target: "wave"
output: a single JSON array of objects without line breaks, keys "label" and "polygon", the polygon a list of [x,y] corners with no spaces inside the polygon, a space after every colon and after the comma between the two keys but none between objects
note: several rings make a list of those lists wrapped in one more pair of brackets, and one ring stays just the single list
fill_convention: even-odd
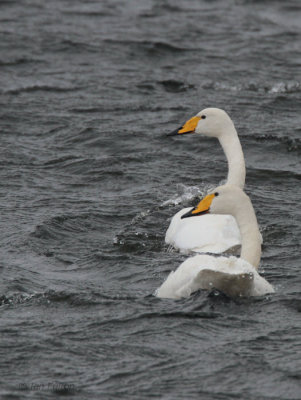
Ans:
[{"label": "wave", "polygon": [[114,302],[117,300],[134,300],[138,298],[130,295],[124,295],[114,294],[110,295],[101,293],[101,291],[81,291],[77,292],[57,291],[52,289],[44,292],[30,293],[16,293],[9,295],[0,295],[0,306],[7,306],[27,304],[46,304],[65,303],[74,306],[85,306],[101,304],[110,302]]},{"label": "wave", "polygon": [[164,54],[169,53],[179,53],[191,51],[195,51],[195,48],[190,48],[178,46],[164,41],[136,40],[124,40],[108,38],[103,40],[104,43],[109,44],[115,44],[120,45],[123,47],[128,46],[130,49],[131,47],[140,49],[145,50],[151,54],[156,53],[160,53],[164,52]]},{"label": "wave", "polygon": [[164,245],[161,234],[153,234],[146,232],[142,232],[132,227],[127,228],[129,229],[124,229],[123,232],[117,234],[113,239],[113,244],[119,247],[120,250],[127,253],[139,253],[143,254],[147,251],[154,251],[158,252],[164,248]]},{"label": "wave", "polygon": [[[132,112],[134,113],[139,112],[152,112],[156,113],[162,111],[185,111],[189,108],[182,105],[177,106],[171,105],[169,106],[165,103],[164,105],[152,106],[148,104],[128,104],[126,110],[127,113]],[[75,113],[97,113],[124,112],[125,110],[124,106],[120,106],[116,105],[112,106],[106,105],[100,105],[95,107],[78,107],[70,108],[69,111]],[[136,86],[139,88],[144,88],[148,85],[147,83],[145,87],[143,83]]]},{"label": "wave", "polygon": [[274,180],[274,183],[277,182],[280,184],[287,180],[291,178],[295,179],[299,181],[301,180],[301,174],[293,171],[285,170],[276,170],[271,167],[271,169],[267,169],[259,168],[249,167],[249,171],[255,171],[257,177],[260,178],[265,181],[268,181],[272,179]]},{"label": "wave", "polygon": [[91,329],[94,326],[101,326],[109,324],[122,324],[130,322],[136,322],[147,319],[167,319],[171,318],[173,319],[177,318],[192,319],[213,319],[218,318],[222,316],[222,314],[214,311],[197,311],[193,312],[175,311],[171,312],[146,312],[139,314],[135,313],[135,314],[127,317],[113,318],[107,320],[95,322],[94,324],[91,324]]},{"label": "wave", "polygon": [[0,59],[0,66],[10,66],[26,64],[34,63],[35,64],[41,63],[45,63],[43,60],[30,58],[24,56],[22,57],[18,57],[14,59]]},{"label": "wave", "polygon": [[106,17],[115,16],[115,13],[107,11],[96,11],[78,10],[64,10],[63,9],[62,14],[73,16],[95,17]]},{"label": "wave", "polygon": [[201,190],[199,187],[195,186],[187,186],[183,184],[178,184],[177,187],[177,193],[167,200],[160,204],[163,207],[170,205],[177,205],[182,204],[185,202],[193,200],[198,199],[204,196],[204,194],[206,191],[205,189]]},{"label": "wave", "polygon": [[[165,300],[159,299],[151,294],[130,294],[111,292],[103,292],[102,289],[98,290],[94,290],[88,289],[77,291],[58,290],[50,289],[45,291],[30,293],[15,293],[8,295],[0,295],[0,307],[32,304],[35,305],[55,305],[56,303],[67,304],[71,306],[90,306],[102,304],[112,304],[119,302],[130,301],[131,303],[137,301],[148,308],[150,302],[161,303]],[[214,289],[210,292],[206,291],[200,291],[196,292],[187,299],[178,300],[178,303],[182,303],[181,309],[179,310],[176,303],[171,302],[170,306],[175,305],[175,308],[147,312],[116,318],[110,318],[100,323],[102,324],[120,322],[132,321],[151,318],[172,318],[179,317],[192,319],[199,318],[216,318],[220,316],[220,313],[210,311],[211,305],[224,304],[232,303],[237,304],[249,303],[250,299],[233,299]]]},{"label": "wave", "polygon": [[98,42],[97,42],[93,44],[74,40],[69,39],[65,39],[56,43],[57,49],[57,50],[62,51],[66,51],[70,50],[94,52],[95,53],[99,52],[99,46]]},{"label": "wave", "polygon": [[244,135],[244,138],[248,138],[249,139],[254,140],[261,142],[276,142],[280,144],[284,144],[287,148],[287,152],[292,152],[297,151],[295,152],[301,151],[301,139],[288,137],[289,136],[278,136],[273,134],[255,135]]},{"label": "wave", "polygon": [[208,89],[237,92],[246,91],[261,92],[269,94],[298,93],[301,91],[301,83],[298,81],[293,81],[283,82],[283,81],[271,83],[264,83],[252,81],[233,85],[234,84],[219,81],[215,82],[210,80],[202,84],[202,88]]},{"label": "wave", "polygon": [[167,79],[169,80],[165,80],[159,81],[159,85],[160,84],[164,87],[167,92],[177,93],[186,91],[195,87],[194,85],[185,83],[185,82],[173,79]]},{"label": "wave", "polygon": [[[40,164],[36,163],[42,168],[55,170],[60,169],[62,173],[72,174],[72,175],[76,174],[79,178],[75,178],[73,182],[74,186],[83,186],[89,183],[96,182],[103,182],[108,179],[123,177],[127,174],[121,162],[133,161],[136,158],[126,156],[121,161],[116,159],[114,156],[105,156],[97,158],[84,158],[77,156],[68,155],[52,159]],[[88,146],[98,145],[102,143],[102,139],[92,136],[82,138],[78,136],[67,138],[65,142],[67,144],[74,144],[78,142],[84,143]],[[135,175],[129,177],[129,179],[135,179]],[[72,181],[68,183],[72,186]],[[139,158],[136,160],[140,162]]]},{"label": "wave", "polygon": [[89,230],[93,230],[97,224],[100,226],[106,219],[110,220],[112,216],[108,209],[107,213],[89,212],[82,213],[77,215],[75,214],[64,214],[57,216],[51,218],[36,226],[34,230],[30,235],[32,237],[48,241],[49,239],[60,242],[61,238],[68,236],[72,239],[72,234],[81,233],[85,234]]},{"label": "wave", "polygon": [[[204,89],[223,91],[239,92],[244,91],[263,92],[267,94],[274,95],[301,93],[301,82],[280,82],[262,85],[260,82],[255,83],[253,82],[233,85],[229,83],[209,81],[206,81],[200,86]],[[79,86],[61,86],[38,83],[1,90],[1,93],[6,94],[18,94],[24,92],[35,92],[39,91],[56,92],[67,92],[79,90],[83,88]],[[195,88],[195,85],[191,83],[175,79],[158,80],[156,83],[162,86],[167,92],[176,93],[184,92]],[[94,107],[77,107],[70,110],[71,112],[82,113],[97,113],[105,111],[124,111],[124,107],[116,107],[108,109],[107,106],[98,106]],[[132,111],[161,111],[165,107],[155,107],[149,109],[142,105],[135,105]],[[155,90],[154,82],[150,83],[139,83],[135,86],[140,89]],[[35,60],[30,60],[21,59],[5,63],[0,60],[0,65],[10,65],[12,64],[36,62]],[[166,109],[179,109],[179,107],[172,107]]]},{"label": "wave", "polygon": [[75,91],[80,89],[80,87],[60,86],[53,86],[45,84],[32,84],[30,85],[22,86],[4,90],[1,92],[4,94],[18,94],[24,92],[28,92],[26,93],[33,92],[41,91],[52,92],[66,92]]},{"label": "wave", "polygon": [[300,92],[301,88],[301,86],[300,82],[277,82],[279,83],[275,83],[272,87],[269,88],[268,93],[274,94],[275,93],[291,93]]}]

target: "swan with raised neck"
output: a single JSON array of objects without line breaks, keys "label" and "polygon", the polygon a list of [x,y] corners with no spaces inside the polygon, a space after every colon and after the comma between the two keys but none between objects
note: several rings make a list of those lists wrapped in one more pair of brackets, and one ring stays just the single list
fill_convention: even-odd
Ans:
[{"label": "swan with raised neck", "polygon": [[[208,215],[207,218],[195,219],[189,221],[180,219],[189,209],[184,208],[174,215],[167,230],[165,237],[165,242],[183,252],[191,251],[198,252],[222,253],[228,249],[241,244],[241,240],[238,226],[234,218],[229,215]],[[246,172],[244,158],[240,142],[234,125],[231,119],[225,111],[217,108],[206,108],[186,122],[183,126],[172,132],[169,136],[193,133],[217,138],[222,146],[228,162],[228,175],[227,184],[236,185],[242,189],[244,188]]]}]

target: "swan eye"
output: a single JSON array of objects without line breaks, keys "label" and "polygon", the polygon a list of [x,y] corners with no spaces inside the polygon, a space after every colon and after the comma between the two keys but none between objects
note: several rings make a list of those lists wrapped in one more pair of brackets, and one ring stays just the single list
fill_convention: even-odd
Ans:
[{"label": "swan eye", "polygon": [[202,119],[206,119],[206,115],[202,115],[201,118]]},{"label": "swan eye", "polygon": [[216,192],[214,194],[216,197],[220,195],[218,194],[220,193]]}]

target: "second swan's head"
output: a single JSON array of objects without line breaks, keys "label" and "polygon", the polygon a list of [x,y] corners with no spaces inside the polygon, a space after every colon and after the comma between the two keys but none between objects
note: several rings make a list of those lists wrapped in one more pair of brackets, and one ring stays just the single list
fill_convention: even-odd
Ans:
[{"label": "second swan's head", "polygon": [[181,218],[184,218],[202,215],[207,213],[232,215],[235,217],[237,216],[240,210],[244,209],[247,203],[252,204],[249,198],[238,186],[226,184],[227,185],[220,186],[216,188],[209,194],[202,199],[197,206],[193,208],[188,212],[184,214]]},{"label": "second swan's head", "polygon": [[225,111],[217,108],[206,108],[198,113],[198,114],[185,122],[185,124],[168,135],[169,136],[186,134],[191,133],[197,133],[202,134],[206,136],[219,137],[224,133],[228,131],[229,128],[233,128],[233,122]]}]

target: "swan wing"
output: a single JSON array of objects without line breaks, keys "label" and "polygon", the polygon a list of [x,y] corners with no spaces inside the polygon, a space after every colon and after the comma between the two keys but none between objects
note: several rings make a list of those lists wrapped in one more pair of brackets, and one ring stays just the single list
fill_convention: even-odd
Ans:
[{"label": "swan wing", "polygon": [[182,219],[180,217],[192,208],[185,208],[178,212],[172,219],[169,227],[166,233],[165,242],[184,252],[192,251],[197,252],[208,252],[216,254],[222,253],[228,249],[241,244],[241,239],[239,230],[235,218],[229,215],[215,215],[209,214]]},{"label": "swan wing", "polygon": [[[222,272],[222,271],[207,269],[202,269],[197,275],[190,284],[191,294],[197,290],[202,289],[212,290],[213,289],[217,289],[222,292],[231,297],[250,296],[253,286],[254,276],[252,272],[244,273]],[[180,293],[176,293],[179,295],[187,293],[187,288],[183,287]],[[179,296],[182,297],[187,297],[185,296]]]}]

